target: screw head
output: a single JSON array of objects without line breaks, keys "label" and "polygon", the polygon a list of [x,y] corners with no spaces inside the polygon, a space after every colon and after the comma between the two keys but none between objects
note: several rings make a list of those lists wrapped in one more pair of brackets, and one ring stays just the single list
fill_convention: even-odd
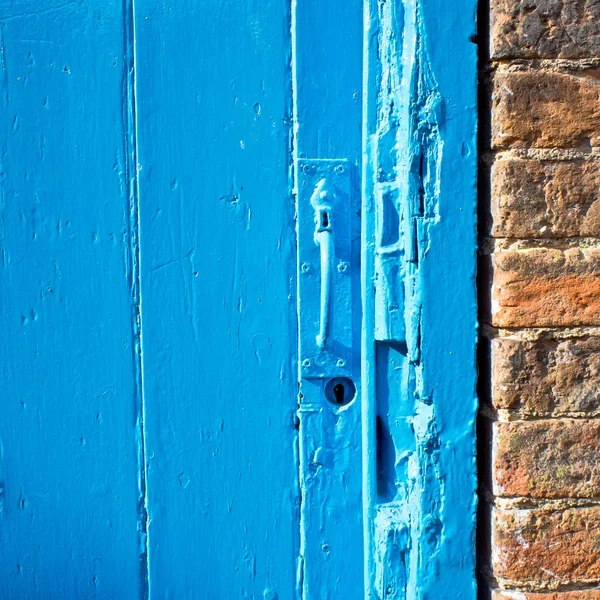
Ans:
[{"label": "screw head", "polygon": [[345,272],[348,268],[348,263],[344,261],[341,261],[338,265],[338,271],[341,273]]},{"label": "screw head", "polygon": [[340,358],[340,359],[337,360],[336,365],[337,367],[341,368],[345,367],[345,363],[346,364],[344,360]]},{"label": "screw head", "polygon": [[344,171],[344,166],[340,164],[335,167],[335,171],[338,173],[343,173]]},{"label": "screw head", "polygon": [[306,273],[307,272],[310,270],[310,264],[306,262],[304,263],[302,263],[301,268],[302,272]]},{"label": "screw head", "polygon": [[311,363],[309,359],[305,359],[302,361],[302,365],[305,367],[309,367],[311,364]]}]

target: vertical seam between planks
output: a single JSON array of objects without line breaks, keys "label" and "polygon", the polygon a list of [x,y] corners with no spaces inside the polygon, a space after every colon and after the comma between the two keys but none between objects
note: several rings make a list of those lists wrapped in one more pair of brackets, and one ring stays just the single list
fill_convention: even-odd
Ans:
[{"label": "vertical seam between planks", "polygon": [[139,196],[136,80],[135,76],[136,62],[135,18],[134,0],[124,0],[124,81],[123,108],[125,125],[124,140],[126,153],[125,165],[128,199],[128,222],[129,280],[132,302],[132,320],[134,371],[135,435],[137,448],[138,488],[137,526],[141,584],[140,597],[144,600],[150,597],[150,588],[148,530],[149,520],[147,500],[147,469],[142,341],[142,306],[140,272],[141,255],[140,250],[140,217]]},{"label": "vertical seam between planks", "polygon": [[370,284],[373,280],[373,247],[374,233],[371,167],[371,148],[370,131],[373,75],[372,42],[375,28],[374,21],[376,5],[372,0],[365,0],[363,7],[363,62],[362,149],[361,198],[361,296],[363,308],[361,334],[361,379],[362,463],[364,559],[364,599],[374,598],[374,555],[373,528],[376,476],[375,458],[371,449],[376,448],[375,415],[375,352],[373,291]]},{"label": "vertical seam between planks", "polygon": [[[298,257],[298,209],[297,204],[298,192],[297,188],[298,174],[298,138],[297,73],[296,54],[297,50],[296,27],[297,0],[291,0],[290,7],[290,39],[291,51],[290,60],[291,82],[292,118],[290,149],[292,161],[291,178],[291,188],[295,204],[296,264],[296,316],[297,332],[300,327],[300,318],[298,302],[299,298]],[[301,464],[301,456],[302,442],[298,411],[296,414],[295,419],[299,426],[296,434],[295,445],[296,465],[297,505],[297,533],[299,542],[297,550],[296,593],[297,599],[301,600],[304,596],[304,553],[305,543],[302,520],[302,508],[303,496]],[[300,339],[297,335],[297,353],[298,359],[297,382],[298,390],[296,411],[300,409]]]},{"label": "vertical seam between planks", "polygon": [[[481,409],[491,398],[491,360],[486,348],[486,341],[480,336],[477,349],[478,373],[477,389],[480,405],[477,417],[476,436],[478,495],[475,548],[476,554],[476,576],[478,587],[477,597],[481,600],[490,600],[493,586],[491,563],[494,548],[491,539],[491,508],[484,493],[486,489],[491,487],[492,472],[491,461],[491,434],[490,423]],[[478,106],[477,110],[478,134],[478,153],[479,157],[477,182],[478,244],[480,251],[484,247],[487,236],[485,228],[487,213],[491,206],[491,185],[486,171],[487,167],[484,157],[491,147],[491,118],[492,110],[489,84],[490,66],[490,0],[478,0],[477,21],[478,67]],[[491,273],[482,264],[477,273],[477,289],[479,310],[487,305],[489,290],[487,281]]]}]

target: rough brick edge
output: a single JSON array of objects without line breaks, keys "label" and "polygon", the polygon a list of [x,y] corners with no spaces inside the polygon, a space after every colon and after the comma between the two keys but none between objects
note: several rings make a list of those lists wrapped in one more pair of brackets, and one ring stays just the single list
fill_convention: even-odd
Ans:
[{"label": "rough brick edge", "polygon": [[[539,46],[524,49],[523,29],[513,40],[505,40],[498,44],[498,19],[493,23],[495,40],[480,51],[482,82],[482,89],[488,95],[479,106],[482,111],[480,155],[482,159],[480,191],[480,235],[483,247],[490,243],[485,238],[491,234],[492,219],[489,203],[491,199],[490,172],[491,166],[496,159],[551,160],[572,160],[589,161],[597,158],[596,142],[592,143],[593,132],[575,130],[571,132],[567,143],[554,140],[552,145],[563,148],[550,147],[543,140],[533,144],[509,144],[506,150],[497,147],[491,155],[491,126],[486,126],[486,120],[492,115],[489,104],[491,85],[495,72],[524,72],[554,70],[555,76],[565,75],[573,81],[580,77],[577,72],[598,67],[598,59],[585,59],[592,54],[597,54],[600,26],[592,33],[596,36],[594,44],[576,48],[566,47],[564,43],[556,44],[566,27],[564,23],[557,23],[558,28]],[[537,506],[541,508],[563,510],[571,506],[585,506],[585,502],[594,504],[594,500],[569,499],[494,498],[491,492],[491,449],[485,444],[494,420],[518,421],[524,417],[536,419],[539,415],[499,410],[492,403],[490,339],[494,337],[527,337],[531,335],[558,339],[577,337],[580,329],[595,329],[588,327],[572,327],[578,325],[596,325],[595,321],[589,323],[584,319],[574,319],[573,322],[537,322],[537,326],[547,326],[544,331],[531,331],[531,323],[516,323],[514,327],[496,328],[492,336],[484,330],[479,350],[480,362],[480,391],[482,400],[489,399],[488,403],[482,402],[479,431],[480,467],[482,490],[479,555],[480,561],[480,598],[534,600],[594,600],[600,597],[597,583],[580,581],[573,584],[561,583],[559,592],[550,592],[548,586],[532,586],[522,581],[495,581],[489,567],[492,543],[488,527],[491,521],[485,516],[493,506],[502,510]],[[507,325],[493,321],[491,299],[485,292],[491,284],[490,262],[483,252],[479,276],[483,324]],[[506,238],[517,237],[546,237],[548,245],[552,248],[557,244],[551,238],[568,234],[574,238],[598,233],[586,222],[579,230],[541,232],[542,236],[532,235],[532,231],[506,233],[501,231]],[[480,45],[485,40],[489,27],[490,6],[488,1],[480,3],[480,25],[486,23],[485,34],[480,37]],[[494,7],[521,11],[522,0],[508,1],[498,0]],[[567,416],[569,411],[554,410],[551,416]],[[495,54],[493,65],[487,52],[492,46]],[[587,244],[585,240],[574,240],[574,246]],[[581,337],[597,335],[597,331],[588,331]],[[554,331],[546,329],[548,325],[559,326]],[[530,239],[521,243],[524,248],[530,243]],[[557,58],[576,59],[580,60],[553,60]],[[584,410],[576,416],[584,417]],[[530,60],[513,60],[525,57]],[[580,26],[575,33],[583,31]],[[543,588],[547,593],[538,593]]]}]

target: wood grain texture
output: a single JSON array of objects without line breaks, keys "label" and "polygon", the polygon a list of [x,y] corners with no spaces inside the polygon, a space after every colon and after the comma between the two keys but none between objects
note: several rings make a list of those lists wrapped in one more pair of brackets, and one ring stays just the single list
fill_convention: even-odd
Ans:
[{"label": "wood grain texture", "polygon": [[2,120],[0,170],[0,292],[2,400],[0,404],[0,598],[135,598],[143,595],[144,543],[138,533],[142,520],[138,505],[143,491],[138,478],[139,429],[139,392],[136,388],[136,350],[133,314],[129,166],[124,142],[128,110],[124,85],[126,79],[123,8],[119,2],[86,2],[3,2],[0,6],[0,61]]},{"label": "wood grain texture", "polygon": [[137,83],[140,182],[142,309],[148,467],[150,597],[155,598],[281,598],[294,597],[298,534],[294,414],[297,402],[296,352],[294,204],[290,187],[290,139],[291,99],[289,3],[280,0],[253,2],[158,3],[142,0],[136,3]]}]

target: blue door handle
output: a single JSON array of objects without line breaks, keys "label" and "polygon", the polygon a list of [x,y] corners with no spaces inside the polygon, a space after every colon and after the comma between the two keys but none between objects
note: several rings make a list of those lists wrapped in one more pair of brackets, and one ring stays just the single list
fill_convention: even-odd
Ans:
[{"label": "blue door handle", "polygon": [[297,230],[298,234],[298,270],[300,365],[301,377],[309,379],[353,377],[359,343],[353,306],[361,303],[356,297],[358,288],[359,263],[360,221],[358,203],[359,197],[354,188],[353,166],[346,159],[299,159],[297,192],[298,196]]},{"label": "blue door handle", "polygon": [[333,286],[333,278],[335,259],[335,247],[333,233],[333,195],[328,188],[326,179],[321,179],[317,185],[311,198],[311,203],[315,209],[315,232],[314,239],[320,250],[320,311],[319,332],[316,339],[319,349],[324,349],[330,336],[331,328],[334,284]]}]

